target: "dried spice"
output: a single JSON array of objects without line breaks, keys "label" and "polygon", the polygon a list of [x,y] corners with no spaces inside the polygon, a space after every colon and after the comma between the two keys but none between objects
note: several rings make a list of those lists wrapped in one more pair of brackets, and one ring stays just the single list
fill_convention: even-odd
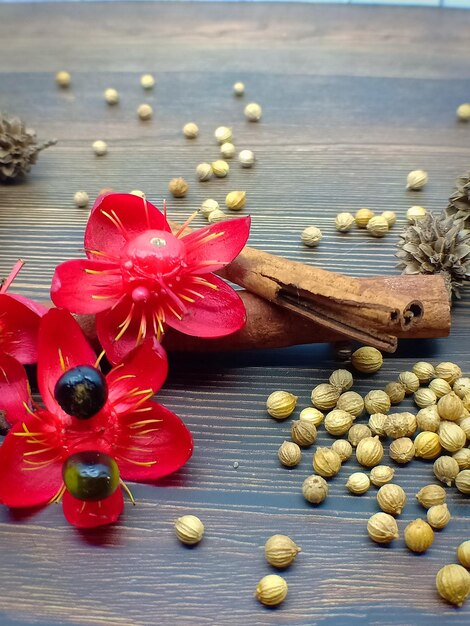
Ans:
[{"label": "dried spice", "polygon": [[442,447],[446,450],[453,453],[463,448],[466,442],[466,434],[459,425],[454,422],[448,421],[442,421],[438,430],[439,441]]},{"label": "dried spice", "polygon": [[457,606],[462,606],[466,599],[470,594],[470,573],[460,565],[454,564],[449,564],[440,569],[436,576],[436,587],[440,596],[448,602]]},{"label": "dried spice", "polygon": [[408,223],[413,224],[422,219],[427,215],[427,209],[424,207],[416,205],[409,208],[407,211],[406,215]]},{"label": "dried spice", "polygon": [[217,160],[211,163],[214,175],[219,178],[223,178],[226,177],[229,171],[229,166],[227,162],[223,160]]},{"label": "dried spice", "polygon": [[386,235],[389,230],[389,226],[388,222],[384,217],[380,216],[373,216],[368,222],[366,228],[370,235],[377,238],[380,238]]},{"label": "dried spice", "polygon": [[213,174],[212,166],[208,162],[204,162],[197,165],[196,170],[196,175],[199,181],[205,182],[211,179]]},{"label": "dried spice", "polygon": [[262,578],[257,585],[255,594],[258,601],[267,606],[276,606],[282,603],[287,596],[288,590],[288,586],[285,580],[280,575],[271,574]]},{"label": "dried spice", "polygon": [[86,191],[77,191],[74,195],[74,201],[75,205],[79,208],[86,208],[88,205],[89,201],[89,197]]},{"label": "dried spice", "polygon": [[414,441],[415,449],[415,456],[428,460],[434,459],[441,454],[442,449],[438,434],[433,432],[423,431],[417,435]]},{"label": "dried spice", "polygon": [[437,404],[437,397],[435,393],[432,389],[423,387],[417,390],[414,394],[414,401],[417,406],[421,408],[425,408],[429,406]]},{"label": "dried spice", "polygon": [[332,385],[324,383],[316,386],[311,393],[311,400],[313,405],[320,410],[326,410],[331,409],[336,406],[340,396],[340,390]]},{"label": "dried spice", "polygon": [[439,399],[437,403],[437,409],[441,419],[455,422],[464,416],[465,410],[461,399],[452,391]]},{"label": "dried spice", "polygon": [[306,407],[300,412],[299,419],[303,421],[309,422],[318,427],[322,422],[324,418],[324,414],[316,408],[312,407]]},{"label": "dried spice", "polygon": [[374,437],[368,437],[361,440],[358,444],[356,450],[356,456],[358,463],[366,467],[373,467],[379,464],[383,457],[384,453],[383,447],[377,435]]},{"label": "dried spice", "polygon": [[426,171],[422,170],[414,170],[408,173],[407,179],[407,183],[406,188],[409,190],[419,190],[424,187],[428,180],[428,175]]},{"label": "dried spice", "polygon": [[466,469],[459,472],[455,479],[455,484],[458,490],[462,493],[466,494],[470,494],[470,469]]},{"label": "dried spice", "polygon": [[363,439],[367,437],[371,437],[372,435],[371,429],[367,426],[363,424],[355,424],[350,427],[348,434],[348,440],[353,447],[357,447],[358,443]]},{"label": "dried spice", "polygon": [[470,377],[459,377],[453,384],[452,389],[460,399],[464,400],[463,399],[466,395],[470,393]]},{"label": "dried spice", "polygon": [[420,361],[415,364],[412,369],[413,373],[418,377],[420,384],[425,384],[429,382],[435,375],[435,371],[434,367],[430,362]]},{"label": "dried spice", "polygon": [[439,530],[447,526],[451,518],[451,515],[448,509],[447,504],[441,504],[430,507],[427,512],[427,520],[430,525],[435,529]]},{"label": "dried spice", "polygon": [[177,538],[183,543],[189,545],[194,545],[198,543],[202,540],[205,531],[204,525],[198,517],[193,515],[185,515],[178,518],[175,522],[175,530]]},{"label": "dried spice", "polygon": [[232,138],[233,137],[231,128],[225,126],[221,126],[215,129],[214,135],[216,140],[219,144],[223,144],[227,142],[231,142]]},{"label": "dried spice", "polygon": [[381,512],[375,514],[368,520],[367,529],[370,538],[375,542],[381,544],[386,544],[390,543],[395,539],[399,537],[398,529],[396,521],[394,517],[386,513]]},{"label": "dried spice", "polygon": [[468,569],[470,569],[470,540],[467,540],[459,545],[457,549],[457,556],[461,564]]},{"label": "dried spice", "polygon": [[386,385],[385,390],[390,399],[391,404],[395,405],[400,403],[404,399],[405,395],[405,390],[402,384],[398,382],[391,382]]},{"label": "dried spice", "polygon": [[325,429],[328,433],[334,436],[341,436],[348,432],[352,425],[353,421],[353,416],[347,412],[340,409],[335,409],[328,413],[325,417],[324,423]]},{"label": "dried spice", "polygon": [[406,437],[401,437],[396,439],[390,444],[389,453],[391,459],[400,464],[405,464],[409,462],[414,458],[415,454],[415,447],[414,443],[410,438]]},{"label": "dried spice", "polygon": [[370,485],[370,480],[366,473],[361,472],[357,472],[350,475],[346,483],[346,487],[352,494],[357,495],[361,495],[365,493],[369,489]]},{"label": "dried spice", "polygon": [[470,469],[470,448],[463,448],[453,454],[452,457],[457,461],[460,470]]},{"label": "dried spice", "polygon": [[140,79],[140,83],[143,88],[148,90],[153,88],[155,84],[155,78],[150,74],[143,74]]},{"label": "dried spice", "polygon": [[431,484],[424,487],[417,493],[416,497],[418,501],[424,508],[428,509],[432,506],[440,504],[444,504],[446,501],[446,492],[444,488],[438,485]]},{"label": "dried spice", "polygon": [[266,561],[271,565],[277,568],[284,569],[293,563],[297,555],[302,550],[288,535],[277,534],[272,536],[266,541],[264,549]]},{"label": "dried spice", "polygon": [[119,103],[119,98],[120,100],[119,94],[117,90],[113,88],[109,88],[104,91],[104,98],[108,105],[115,105]]},{"label": "dried spice", "polygon": [[143,121],[147,121],[151,119],[153,115],[153,110],[151,106],[151,105],[144,103],[137,108],[137,113],[139,118]]},{"label": "dried spice", "polygon": [[[470,173],[468,173],[457,179],[455,192],[450,196],[448,205],[446,209],[446,214],[451,217],[455,221],[461,222],[465,228],[470,229]],[[469,114],[467,119],[470,119],[470,104],[462,105],[468,107]]]},{"label": "dried spice", "polygon": [[409,424],[408,413],[392,413],[387,416],[384,422],[384,430],[386,435],[391,438],[396,439],[407,436],[409,429]]},{"label": "dried spice", "polygon": [[303,244],[309,247],[316,247],[320,242],[322,238],[322,234],[320,229],[314,226],[311,226],[304,229],[301,234],[301,240]]},{"label": "dried spice", "polygon": [[381,487],[386,484],[390,483],[393,479],[395,474],[395,470],[391,467],[384,465],[378,465],[371,469],[370,473],[370,477],[371,483],[376,486]]},{"label": "dried spice", "polygon": [[199,133],[199,130],[198,125],[192,122],[187,122],[183,127],[182,131],[185,137],[189,139],[193,139],[197,137]]},{"label": "dried spice", "polygon": [[452,388],[449,383],[445,380],[441,378],[434,378],[429,384],[429,388],[433,390],[437,398],[441,398],[451,392]]},{"label": "dried spice", "polygon": [[284,441],[280,447],[278,451],[278,457],[282,465],[286,467],[293,467],[297,466],[300,462],[302,457],[302,453],[298,444],[290,441]]},{"label": "dried spice", "polygon": [[297,444],[302,447],[307,447],[313,444],[317,437],[317,430],[314,424],[301,420],[296,420],[292,422],[291,431],[291,435],[293,442]]},{"label": "dried spice", "polygon": [[450,487],[453,483],[456,477],[460,470],[459,464],[454,458],[450,456],[445,455],[440,457],[433,463],[433,472],[437,479],[445,484]]},{"label": "dried spice", "polygon": [[346,232],[350,230],[352,226],[355,222],[355,218],[351,213],[347,212],[342,212],[337,215],[335,219],[335,225],[336,229],[340,232]]},{"label": "dried spice", "polygon": [[352,355],[352,365],[357,370],[364,373],[375,373],[381,369],[383,362],[383,357],[379,350],[373,347],[366,346],[358,349]]},{"label": "dried spice", "polygon": [[366,411],[370,414],[379,413],[386,413],[389,411],[391,404],[390,398],[386,392],[381,390],[372,390],[366,395],[364,399],[364,403]]},{"label": "dried spice", "polygon": [[57,72],[55,77],[56,83],[59,87],[63,88],[67,88],[70,86],[71,82],[71,77],[70,73],[64,70]]},{"label": "dried spice", "polygon": [[329,378],[329,383],[335,387],[337,387],[341,392],[345,392],[349,390],[352,386],[354,381],[352,374],[348,370],[342,369],[338,369],[331,374]]},{"label": "dried spice", "polygon": [[243,150],[239,152],[238,158],[239,162],[243,168],[251,168],[253,165],[255,161],[255,156],[252,150]]},{"label": "dried spice", "polygon": [[299,397],[285,391],[277,391],[270,394],[267,399],[266,403],[267,413],[276,419],[285,419],[291,415],[295,408]]},{"label": "dried spice", "polygon": [[328,495],[329,488],[327,483],[324,478],[318,475],[312,474],[304,480],[302,487],[302,492],[305,499],[312,504],[319,504],[325,500]]},{"label": "dried spice", "polygon": [[417,426],[420,430],[424,431],[437,432],[440,425],[440,417],[436,405],[432,405],[419,410],[416,417],[417,422]]},{"label": "dried spice", "polygon": [[227,219],[227,215],[221,210],[220,209],[216,209],[209,214],[207,219],[210,224],[212,224],[223,221]]},{"label": "dried spice", "polygon": [[226,142],[226,143],[221,144],[220,149],[221,156],[225,159],[229,159],[233,158],[234,155],[236,150],[234,145],[230,142]]},{"label": "dried spice", "polygon": [[383,212],[381,216],[386,220],[390,228],[395,224],[397,219],[396,215],[397,214],[393,211],[388,210]]},{"label": "dried spice", "polygon": [[257,122],[261,119],[262,113],[262,109],[260,105],[256,103],[250,103],[245,106],[244,112],[246,119],[251,122]]},{"label": "dried spice", "polygon": [[236,96],[241,96],[243,95],[245,91],[245,87],[244,83],[240,82],[236,82],[233,86],[233,91]]},{"label": "dried spice", "polygon": [[330,478],[336,475],[339,471],[341,467],[341,459],[338,453],[333,450],[334,449],[323,447],[318,447],[313,457],[313,467],[316,473],[321,477]]},{"label": "dried spice", "polygon": [[348,391],[342,394],[341,394],[336,403],[336,408],[346,411],[355,417],[359,417],[364,410],[364,401],[361,395],[356,392],[352,391]]},{"label": "dried spice", "polygon": [[356,225],[360,228],[366,228],[368,223],[374,216],[374,212],[367,208],[362,208],[357,211],[355,215],[355,219]]},{"label": "dried spice", "polygon": [[418,390],[420,386],[420,382],[416,374],[411,371],[405,371],[400,373],[398,378],[398,382],[403,385],[405,391],[405,395],[410,395],[414,393]]},{"label": "dried spice", "polygon": [[398,267],[406,274],[433,274],[442,273],[445,278],[450,300],[453,295],[460,298],[460,292],[470,273],[470,231],[464,230],[460,222],[455,222],[453,218],[438,217],[428,214],[421,220],[409,226],[400,237],[396,255],[399,260]]},{"label": "dried spice", "polygon": [[102,156],[106,154],[108,150],[106,142],[105,142],[101,140],[96,140],[98,141],[93,142],[92,146],[94,153],[98,156]]},{"label": "dried spice", "polygon": [[398,485],[391,483],[381,486],[377,493],[377,501],[381,509],[386,513],[396,516],[401,514],[406,502],[406,495],[403,489]]},{"label": "dried spice", "polygon": [[462,376],[462,371],[460,367],[456,364],[451,362],[442,362],[437,365],[435,369],[435,373],[436,377],[442,378],[446,381],[452,386],[456,380]]},{"label": "dried spice", "polygon": [[170,180],[168,185],[168,189],[172,195],[176,198],[180,198],[185,197],[189,189],[189,186],[185,179],[181,177],[177,177]]},{"label": "dried spice", "polygon": [[246,191],[232,191],[227,194],[225,201],[225,203],[228,209],[234,211],[238,211],[244,208],[246,204]]},{"label": "dried spice", "polygon": [[388,416],[384,414],[380,413],[375,413],[370,416],[369,420],[368,425],[373,435],[377,435],[381,437],[386,436],[385,428],[385,424]]},{"label": "dried spice", "polygon": [[343,439],[339,439],[334,441],[331,447],[339,456],[342,463],[346,462],[351,456],[353,451],[352,446],[349,441]]},{"label": "dried spice", "polygon": [[211,213],[216,210],[220,210],[220,208],[219,203],[215,200],[210,198],[205,200],[204,200],[202,204],[201,203],[200,211],[204,217],[208,218]]},{"label": "dried spice", "polygon": [[404,532],[404,537],[405,543],[410,550],[416,553],[423,553],[431,546],[434,540],[434,532],[430,525],[422,519],[416,519],[407,525]]},{"label": "dried spice", "polygon": [[17,117],[10,117],[3,115],[0,111],[0,183],[11,182],[19,179],[29,172],[32,165],[36,163],[40,151],[55,144],[57,140],[53,140],[40,144],[37,141],[35,130],[26,127],[23,121]]},{"label": "dried spice", "polygon": [[463,103],[457,107],[456,114],[458,119],[462,122],[466,122],[470,121],[470,103]]}]

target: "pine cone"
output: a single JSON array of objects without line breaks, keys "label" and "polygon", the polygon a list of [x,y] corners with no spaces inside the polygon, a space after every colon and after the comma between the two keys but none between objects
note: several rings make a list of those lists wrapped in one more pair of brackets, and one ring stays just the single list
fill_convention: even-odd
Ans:
[{"label": "pine cone", "polygon": [[465,228],[470,228],[470,172],[456,180],[456,190],[449,199],[449,204],[446,210],[447,216],[452,216],[456,220],[462,221]]},{"label": "pine cone", "polygon": [[397,267],[403,270],[403,274],[430,274],[443,273],[446,280],[450,300],[454,294],[458,299],[465,281],[470,280],[470,230],[466,230],[462,223],[444,215],[436,217],[428,213],[424,218],[407,227],[400,237],[396,255],[400,261]]},{"label": "pine cone", "polygon": [[32,164],[36,162],[39,151],[47,147],[56,143],[56,139],[42,144],[38,144],[34,130],[26,128],[24,123],[17,117],[7,117],[0,112],[0,183],[11,182],[29,172]]}]

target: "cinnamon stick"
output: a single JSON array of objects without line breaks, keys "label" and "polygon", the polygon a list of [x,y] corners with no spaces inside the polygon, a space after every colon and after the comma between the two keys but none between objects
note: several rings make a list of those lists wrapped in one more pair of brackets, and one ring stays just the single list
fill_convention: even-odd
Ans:
[{"label": "cinnamon stick", "polygon": [[[247,322],[244,328],[229,336],[216,339],[205,339],[183,335],[171,329],[165,334],[164,341],[165,348],[170,351],[205,352],[275,348],[301,344],[334,342],[345,340],[343,335],[299,316],[295,313],[275,305],[249,292],[239,291],[247,311]],[[450,310],[445,284],[441,276],[394,276],[359,279],[367,289],[385,290],[415,296],[422,302],[424,313],[418,322],[409,330],[397,329],[397,336],[409,338],[430,338],[448,336],[450,328]],[[90,340],[97,342],[94,316],[77,316],[79,322]]]},{"label": "cinnamon stick", "polygon": [[[397,333],[410,331],[425,314],[422,300],[398,290],[391,291],[377,283],[364,282],[358,279],[289,260],[251,248],[245,247],[236,259],[218,274],[257,295],[322,327],[328,332],[357,340],[390,352],[395,350]],[[180,230],[180,225],[170,222],[171,228],[175,231]]]}]

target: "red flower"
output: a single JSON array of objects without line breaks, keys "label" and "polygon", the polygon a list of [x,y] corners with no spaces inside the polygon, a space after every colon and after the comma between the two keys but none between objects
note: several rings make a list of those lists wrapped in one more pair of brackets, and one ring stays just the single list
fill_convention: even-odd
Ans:
[{"label": "red flower", "polygon": [[88,259],[67,261],[56,268],[51,287],[51,298],[56,305],[76,313],[96,315],[98,337],[110,360],[115,363],[148,336],[160,338],[166,324],[183,333],[203,337],[218,337],[230,334],[241,328],[245,322],[245,311],[242,301],[231,287],[212,273],[230,263],[243,248],[248,237],[250,221],[248,217],[220,222],[183,236],[181,231],[173,236],[164,215],[146,200],[130,194],[109,194],[98,197],[91,214],[85,233],[85,247]]},{"label": "red flower", "polygon": [[121,479],[135,481],[153,480],[178,470],[192,454],[192,437],[182,421],[165,407],[149,400],[162,385],[167,375],[167,360],[163,349],[151,338],[129,353],[123,363],[113,368],[106,378],[108,396],[103,408],[89,419],[79,419],[64,412],[56,400],[54,392],[57,381],[67,371],[78,366],[96,366],[96,356],[86,341],[78,325],[69,313],[53,309],[44,316],[40,324],[38,350],[38,383],[45,407],[32,411],[25,373],[21,376],[16,360],[4,355],[0,364],[0,396],[8,384],[15,380],[16,405],[13,410],[16,423],[7,435],[0,449],[0,502],[11,507],[32,507],[63,499],[64,514],[70,523],[80,527],[92,527],[116,521],[123,507],[121,487],[104,500],[89,501],[76,498],[65,488],[62,475],[64,462],[75,453],[91,451],[103,453],[116,460]]},{"label": "red flower", "polygon": [[37,338],[40,319],[47,309],[20,295],[6,293],[14,279],[25,263],[20,259],[15,265],[7,279],[2,284],[0,290],[0,352],[13,356],[21,363],[26,364],[34,363],[37,359]]}]

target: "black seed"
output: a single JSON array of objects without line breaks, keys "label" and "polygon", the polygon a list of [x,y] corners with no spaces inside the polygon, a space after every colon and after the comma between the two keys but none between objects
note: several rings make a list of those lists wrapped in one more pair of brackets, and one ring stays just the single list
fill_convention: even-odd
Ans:
[{"label": "black seed", "polygon": [[80,419],[87,419],[92,417],[98,413],[103,407],[107,400],[108,392],[106,380],[99,370],[93,367],[86,365],[82,365],[73,368],[67,371],[60,377],[55,386],[54,393],[54,397],[65,412]]},{"label": "black seed", "polygon": [[94,451],[84,451],[72,455],[65,461],[62,472],[65,485],[70,494],[78,499],[88,501],[95,501],[104,499],[112,495],[118,487],[120,479],[118,466],[113,458],[106,454]]}]

